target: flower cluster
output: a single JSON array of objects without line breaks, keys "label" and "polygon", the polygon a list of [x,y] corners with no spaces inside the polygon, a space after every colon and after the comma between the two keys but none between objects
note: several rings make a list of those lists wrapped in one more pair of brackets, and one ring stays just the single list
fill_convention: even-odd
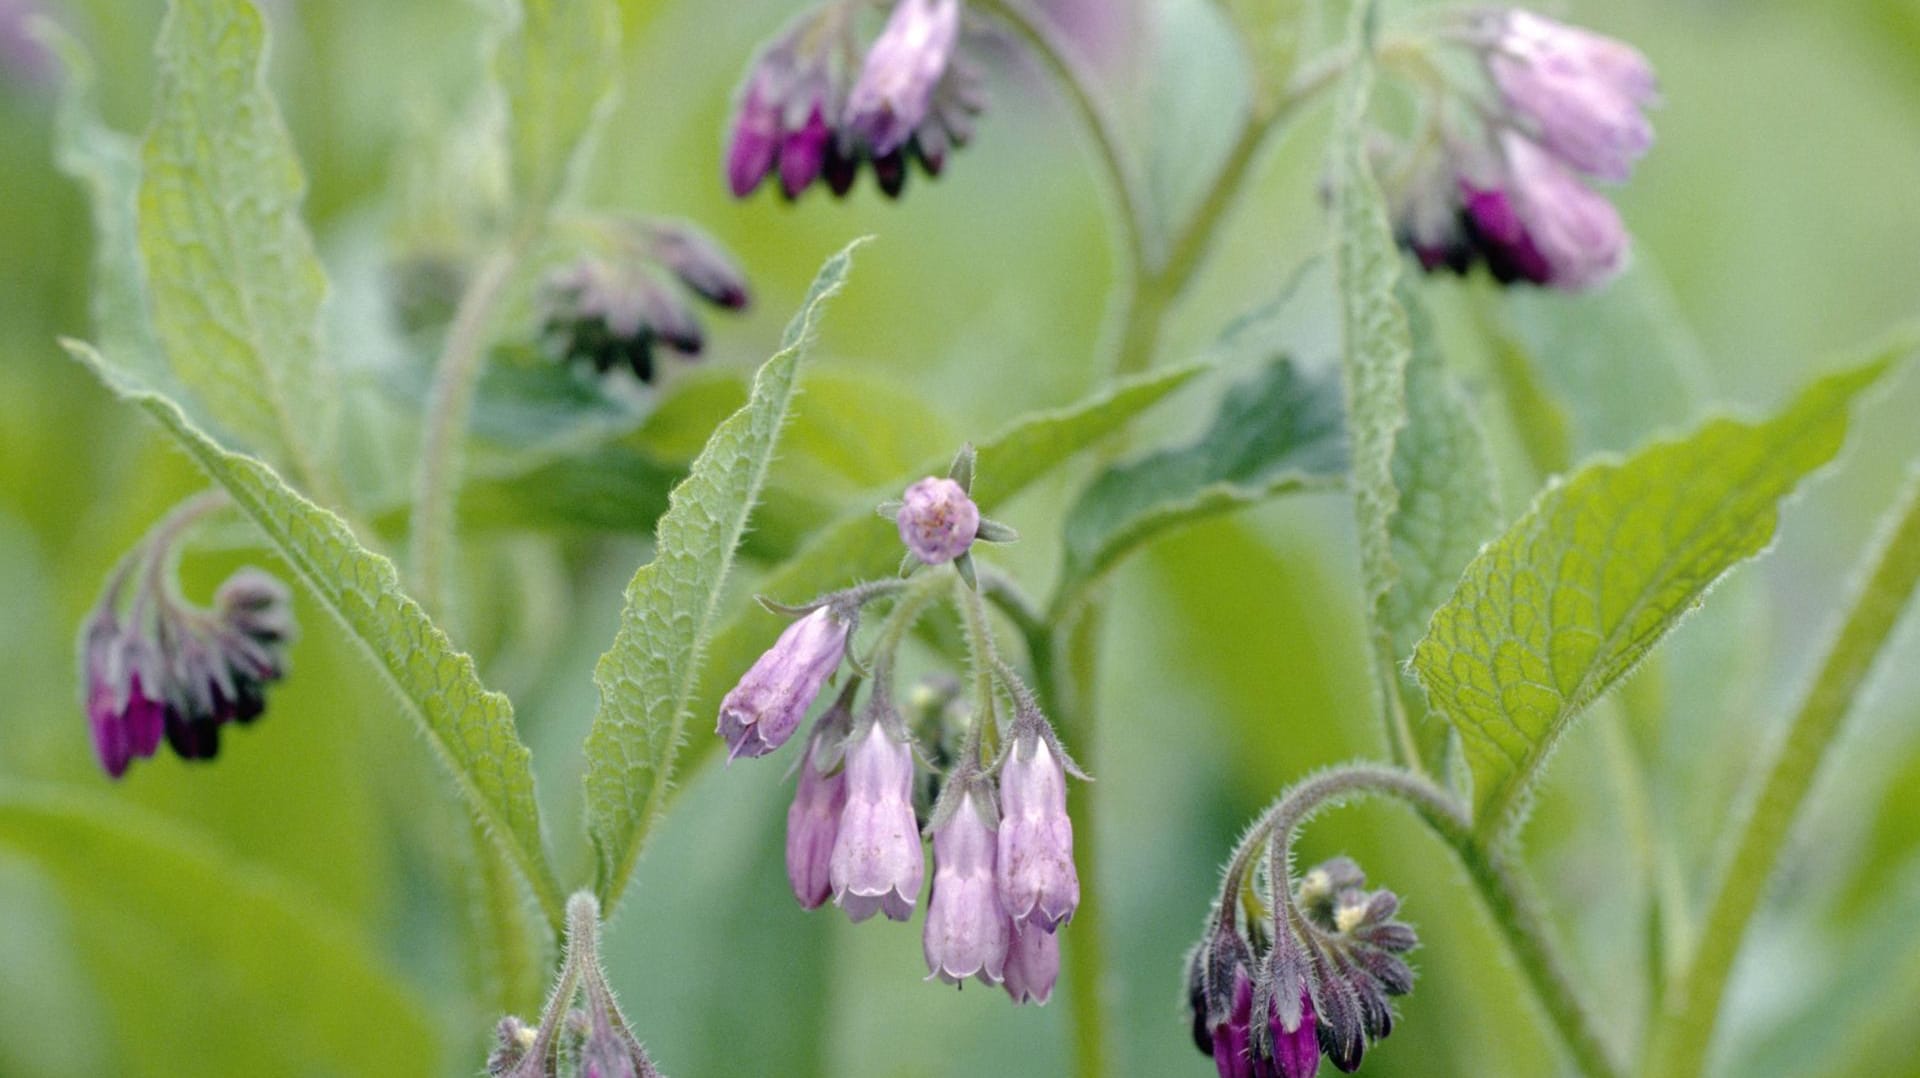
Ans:
[{"label": "flower cluster", "polygon": [[1228,890],[1210,920],[1207,934],[1191,954],[1188,969],[1189,1008],[1195,1045],[1214,1060],[1221,1078],[1308,1078],[1318,1072],[1322,1054],[1344,1073],[1358,1069],[1367,1045],[1390,1034],[1394,1020],[1390,998],[1411,992],[1414,975],[1402,956],[1418,944],[1414,930],[1396,919],[1400,901],[1390,890],[1365,890],[1365,876],[1353,861],[1340,857],[1308,871],[1291,894],[1274,903],[1271,924],[1250,912],[1242,932],[1238,910],[1243,904],[1264,902],[1263,896],[1243,894],[1241,873],[1229,871]]},{"label": "flower cluster", "polygon": [[1567,290],[1582,290],[1606,282],[1624,266],[1630,242],[1616,208],[1589,183],[1623,183],[1654,138],[1644,110],[1658,100],[1657,83],[1647,59],[1627,44],[1522,10],[1496,9],[1470,12],[1447,40],[1463,43],[1484,75],[1486,90],[1469,92],[1463,117],[1436,108],[1436,122],[1399,171],[1407,179],[1395,193],[1399,238],[1426,270],[1463,273],[1480,263],[1501,283],[1524,282]]},{"label": "flower cluster", "polygon": [[541,348],[555,361],[588,363],[600,374],[623,367],[644,383],[654,378],[657,346],[687,357],[697,356],[704,349],[705,333],[683,290],[721,309],[741,310],[750,302],[747,284],[737,264],[708,236],[686,223],[650,220],[620,223],[610,230],[619,248],[613,256],[585,255],[549,273],[541,289]]},{"label": "flower cluster", "polygon": [[761,51],[752,64],[738,98],[726,164],[728,184],[735,197],[747,197],[768,175],[777,175],[781,193],[793,200],[819,179],[838,197],[849,193],[863,164],[870,165],[879,188],[891,198],[903,192],[910,162],[917,161],[929,176],[938,176],[949,152],[971,139],[974,119],[986,107],[979,76],[963,56],[961,0],[898,0],[881,31],[862,56],[855,24],[864,0],[831,0],[802,14]]},{"label": "flower cluster", "polygon": [[[1066,799],[1066,776],[1078,773],[1026,683],[996,654],[969,554],[972,541],[1012,533],[981,518],[969,495],[973,457],[967,448],[946,477],[922,480],[882,513],[896,518],[911,564],[954,564],[954,577],[862,584],[797,608],[770,606],[797,618],[722,701],[717,727],[733,758],[769,754],[788,740],[848,657],[862,609],[885,600],[892,603],[863,666],[871,677],[851,676],[813,725],[799,757],[797,789],[788,812],[786,868],[794,896],[808,910],[832,901],[857,923],[879,914],[898,921],[910,920],[927,878],[922,835],[931,835],[933,871],[922,942],[929,975],[957,985],[971,978],[1003,987],[1016,1002],[1046,1002],[1060,967],[1059,935],[1081,900]],[[895,707],[891,685],[897,649],[917,617],[941,595],[952,595],[972,629],[974,656],[1014,706],[1002,722],[1000,697],[989,689],[964,710],[949,690],[916,694],[905,709]],[[938,764],[923,784],[916,746]]]},{"label": "flower cluster", "polygon": [[221,727],[230,722],[249,724],[264,712],[266,687],[282,678],[287,670],[286,650],[296,636],[290,593],[282,582],[262,570],[245,567],[219,586],[211,610],[181,600],[170,577],[174,543],[180,531],[211,502],[191,503],[164,523],[121,564],[83,626],[79,647],[84,706],[98,760],[110,777],[119,778],[135,758],[151,758],[163,739],[184,759],[210,759],[218,753]]}]

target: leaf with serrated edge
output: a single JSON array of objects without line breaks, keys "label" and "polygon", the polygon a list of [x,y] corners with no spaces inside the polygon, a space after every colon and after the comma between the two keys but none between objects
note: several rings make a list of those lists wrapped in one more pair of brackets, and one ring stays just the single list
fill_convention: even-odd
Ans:
[{"label": "leaf with serrated edge", "polygon": [[367,656],[447,766],[471,810],[529,882],[547,914],[558,924],[563,899],[545,854],[528,750],[518,737],[509,700],[481,685],[471,656],[457,650],[414,600],[403,593],[391,561],[364,548],[341,518],[299,495],[262,461],[225,449],[197,428],[172,401],[132,382],[83,342],[67,341],[68,350],[123,399],[144,409],[232,499]]},{"label": "leaf with serrated edge", "polygon": [[1350,40],[1358,58],[1348,72],[1340,94],[1333,145],[1332,178],[1334,200],[1336,284],[1341,308],[1343,355],[1351,461],[1350,478],[1358,527],[1358,550],[1367,611],[1376,647],[1384,654],[1392,649],[1380,607],[1396,579],[1389,526],[1399,503],[1392,470],[1395,439],[1405,420],[1405,371],[1411,351],[1410,329],[1396,294],[1402,263],[1379,186],[1371,172],[1366,153],[1367,110],[1373,79],[1369,41],[1373,4],[1356,3]]},{"label": "leaf with serrated edge", "polygon": [[141,154],[144,172],[138,199],[138,231],[156,332],[175,375],[219,426],[289,469],[297,481],[312,484],[329,453],[335,400],[317,329],[327,281],[299,212],[306,184],[288,132],[264,80],[265,26],[251,0],[176,0],[161,32],[158,105]]},{"label": "leaf with serrated edge", "polygon": [[799,368],[829,300],[843,285],[857,242],[824,263],[802,307],[786,329],[781,349],[757,372],[748,403],[714,430],[686,480],[675,487],[656,529],[654,560],[638,570],[628,586],[619,631],[594,671],[601,702],[588,737],[585,785],[589,829],[598,857],[598,892],[609,909],[619,897],[647,834],[664,805],[698,681],[701,658],[719,618],[723,584],[763,486],[796,391]]},{"label": "leaf with serrated edge", "polygon": [[1285,492],[1336,487],[1346,464],[1340,390],[1330,379],[1305,377],[1284,357],[1227,391],[1211,424],[1197,440],[1183,446],[1161,450],[1113,467],[1090,484],[1069,512],[1064,528],[1065,559],[1055,615],[1072,607],[1075,598],[1132,551],[1166,531],[1213,514],[1230,511]]},{"label": "leaf with serrated edge", "polygon": [[619,7],[611,0],[521,0],[518,21],[502,43],[495,61],[495,75],[504,95],[509,118],[508,155],[514,197],[522,212],[541,213],[559,198],[611,89],[619,54]]},{"label": "leaf with serrated edge", "polygon": [[1657,443],[1624,460],[1595,463],[1546,489],[1517,524],[1478,554],[1414,651],[1413,666],[1434,708],[1457,728],[1473,779],[1476,828],[1491,838],[1505,834],[1517,819],[1541,765],[1573,718],[1618,681],[1735,565],[1762,552],[1774,537],[1780,505],[1804,478],[1834,458],[1845,439],[1851,401],[1884,373],[1890,361],[1883,358],[1815,382],[1775,418],[1759,423],[1714,419],[1683,440]]},{"label": "leaf with serrated edge", "polygon": [[232,862],[193,834],[118,800],[55,787],[11,782],[0,798],[0,851],[37,866],[58,889],[72,916],[74,943],[101,982],[101,997],[113,1013],[87,1016],[93,1029],[111,1028],[138,1057],[135,1073],[276,1073],[294,1058],[317,1073],[400,1076],[431,1073],[443,1062],[435,1030],[418,996],[384,963],[366,935],[279,881]]},{"label": "leaf with serrated edge", "polygon": [[[977,444],[973,498],[984,513],[991,511],[1064,462],[1162,400],[1210,366],[1205,363],[1189,363],[1130,378],[1075,404],[1022,416],[998,434]],[[902,549],[896,528],[875,516],[874,506],[924,475],[946,475],[951,454],[928,461],[891,488],[873,491],[811,537],[794,556],[758,583],[759,592],[780,600],[799,601],[863,580],[891,576],[900,564]],[[735,613],[714,637],[695,706],[717,710],[720,698],[782,629],[783,622],[750,603]],[[683,766],[692,767],[721,744],[718,738],[705,737],[693,741]]]}]

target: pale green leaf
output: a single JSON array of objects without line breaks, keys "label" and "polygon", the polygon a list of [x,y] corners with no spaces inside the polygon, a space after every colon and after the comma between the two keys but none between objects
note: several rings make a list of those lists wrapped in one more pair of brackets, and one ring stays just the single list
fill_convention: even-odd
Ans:
[{"label": "pale green leaf", "polygon": [[139,143],[132,137],[104,126],[94,99],[95,67],[81,43],[51,21],[41,24],[43,36],[60,57],[67,74],[55,121],[55,159],[62,172],[85,185],[90,197],[95,244],[92,319],[104,351],[155,384],[171,378],[148,312],[147,292],[138,245],[136,198],[142,177]]},{"label": "pale green leaf", "polygon": [[1336,487],[1346,464],[1340,389],[1331,379],[1306,377],[1285,357],[1227,391],[1210,426],[1192,443],[1155,452],[1111,468],[1089,485],[1069,512],[1064,527],[1065,557],[1055,612],[1070,608],[1077,596],[1132,551],[1177,526],[1251,504],[1281,493]]},{"label": "pale green leaf", "polygon": [[[115,1032],[126,1073],[144,1075],[193,1073],[282,1074],[293,1059],[315,1073],[407,1076],[434,1073],[445,1063],[421,1000],[388,969],[361,932],[278,881],[233,863],[190,833],[112,800],[16,783],[0,796],[0,853],[19,856],[44,871],[67,903],[72,940],[113,1014],[88,1016],[88,1035]],[[11,931],[34,931],[34,925],[13,925]]]},{"label": "pale green leaf", "polygon": [[610,0],[520,0],[518,21],[502,42],[495,60],[495,73],[506,101],[508,116],[508,161],[514,198],[522,213],[541,214],[562,195],[600,112],[609,95],[619,57],[620,23],[618,6]]},{"label": "pale green leaf", "polygon": [[156,112],[142,151],[143,176],[138,196],[138,228],[155,330],[175,375],[217,425],[282,465],[304,484],[321,481],[320,464],[330,455],[335,396],[317,337],[320,312],[328,284],[299,212],[306,185],[293,145],[264,79],[265,26],[251,0],[176,0],[162,28]]},{"label": "pale green leaf", "polygon": [[563,900],[545,855],[528,749],[518,739],[510,701],[480,684],[471,656],[459,651],[400,586],[391,561],[364,548],[341,519],[292,490],[267,464],[224,448],[194,426],[174,402],[127,380],[84,343],[67,342],[69,349],[122,398],[148,412],[210,478],[228,492],[239,511],[252,522],[365,654],[448,768],[469,807],[527,879],[548,914],[557,921]]},{"label": "pale green leaf", "polygon": [[1473,778],[1476,827],[1493,836],[1510,827],[1548,754],[1573,718],[1621,679],[1734,565],[1761,552],[1773,539],[1780,506],[1804,478],[1837,455],[1847,430],[1850,403],[1888,367],[1885,359],[1819,380],[1773,419],[1758,424],[1718,418],[1683,440],[1656,443],[1626,459],[1592,464],[1548,488],[1516,524],[1478,554],[1414,651],[1413,666],[1434,708],[1456,727]]},{"label": "pale green leaf", "polygon": [[826,262],[784,336],[782,348],[760,368],[746,405],[715,429],[686,480],[675,487],[655,533],[655,558],[638,570],[628,586],[618,635],[595,669],[600,705],[587,739],[586,799],[589,831],[598,856],[598,890],[609,909],[626,883],[646,835],[663,808],[697,684],[702,656],[719,620],[725,578],[759,497],[796,392],[801,362],[812,343],[827,302],[844,284],[854,244]]},{"label": "pale green leaf", "polygon": [[1149,120],[1144,178],[1156,225],[1163,236],[1171,235],[1193,210],[1232,146],[1249,105],[1247,59],[1231,24],[1211,0],[1170,0],[1145,6],[1151,25],[1153,50],[1147,75]]},{"label": "pale green leaf", "polygon": [[1349,482],[1354,496],[1363,589],[1376,646],[1384,653],[1391,648],[1380,608],[1396,577],[1390,528],[1399,502],[1392,469],[1396,436],[1406,419],[1405,374],[1411,350],[1409,322],[1396,294],[1402,264],[1379,185],[1372,174],[1367,156],[1367,111],[1374,75],[1370,58],[1372,3],[1356,3],[1350,42],[1357,56],[1341,87],[1332,144],[1331,182],[1334,195],[1335,275],[1341,311],[1344,373],[1351,461]]},{"label": "pale green leaf", "polygon": [[[1132,378],[1064,408],[1044,410],[1016,420],[997,435],[977,444],[973,499],[988,513],[1086,448],[1101,440],[1208,368],[1203,362],[1167,368]],[[896,528],[875,515],[874,506],[922,476],[946,474],[951,453],[928,460],[889,487],[877,489],[817,531],[792,557],[758,583],[758,591],[783,601],[801,601],[859,581],[889,576],[896,571],[903,553]],[[717,710],[719,698],[781,630],[783,622],[754,605],[743,605],[715,635],[696,700],[698,707]],[[692,742],[686,766],[691,768],[721,743],[715,737],[700,737]]]}]

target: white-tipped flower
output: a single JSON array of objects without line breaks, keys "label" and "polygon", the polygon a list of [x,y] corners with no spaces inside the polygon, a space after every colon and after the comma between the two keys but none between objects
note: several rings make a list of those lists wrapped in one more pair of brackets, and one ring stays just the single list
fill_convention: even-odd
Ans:
[{"label": "white-tipped flower", "polygon": [[911,746],[894,738],[880,721],[869,722],[847,749],[845,768],[846,797],[830,860],[830,883],[835,902],[857,923],[880,911],[893,920],[909,919],[924,878],[924,856],[913,806],[914,764]]}]

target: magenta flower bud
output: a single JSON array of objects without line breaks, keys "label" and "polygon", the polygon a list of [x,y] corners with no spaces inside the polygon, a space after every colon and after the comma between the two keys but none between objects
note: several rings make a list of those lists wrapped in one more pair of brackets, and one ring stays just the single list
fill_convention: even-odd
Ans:
[{"label": "magenta flower bud", "polygon": [[1292,1008],[1284,1007],[1277,998],[1269,1009],[1268,1024],[1271,1043],[1271,1074],[1278,1078],[1312,1078],[1319,1070],[1321,1055],[1316,1030],[1316,1019],[1310,993],[1303,980],[1297,990],[1297,1006]]},{"label": "magenta flower bud", "polygon": [[147,664],[137,646],[123,636],[112,614],[101,613],[89,626],[83,648],[85,707],[96,755],[103,769],[112,779],[122,777],[132,759],[152,757],[162,738],[166,706],[149,688],[153,675],[150,669],[144,682],[140,667]]},{"label": "magenta flower bud", "polygon": [[1583,290],[1607,281],[1624,266],[1629,241],[1623,223],[1612,204],[1585,185],[1557,159],[1525,137],[1509,132],[1502,139],[1510,169],[1514,207],[1523,225],[1526,241],[1548,269],[1544,282],[1568,290]]},{"label": "magenta flower bud", "polygon": [[1003,986],[1015,1003],[1046,1004],[1058,979],[1060,967],[1060,946],[1058,934],[1029,927],[1023,931],[1014,925],[1009,941],[1003,973]]},{"label": "magenta flower bud", "polygon": [[841,664],[852,626],[829,606],[821,606],[795,621],[754,664],[722,701],[716,730],[729,744],[729,758],[762,756],[777,749],[789,739],[829,678]]},{"label": "magenta flower bud", "polygon": [[1065,772],[1048,739],[1031,732],[1017,738],[1003,765],[1000,778],[1002,820],[998,834],[997,881],[1001,903],[1018,928],[1050,933],[1070,919],[1079,902],[1080,890],[1072,853],[1073,829],[1066,807]]},{"label": "magenta flower bud", "polygon": [[1234,973],[1232,1007],[1228,1019],[1214,1025],[1212,1053],[1220,1078],[1255,1078],[1251,1047],[1251,1030],[1253,995],[1252,983],[1244,967],[1237,967]]},{"label": "magenta flower bud", "polygon": [[867,143],[875,160],[886,157],[905,145],[928,115],[933,95],[952,59],[959,34],[960,0],[900,0],[868,53],[861,74],[851,90],[847,104],[847,127]]},{"label": "magenta flower bud", "polygon": [[785,134],[780,147],[778,167],[783,195],[794,200],[820,175],[825,164],[827,149],[833,135],[824,116],[824,102],[816,100],[807,112],[803,123]]},{"label": "magenta flower bud", "polygon": [[950,816],[935,829],[933,839],[935,871],[923,938],[923,949],[931,976],[958,985],[973,976],[990,985],[1002,983],[1012,928],[994,883],[995,829],[985,814],[992,806],[977,804],[974,791],[965,791]]},{"label": "magenta flower bud", "polygon": [[856,923],[882,911],[890,919],[904,921],[910,917],[924,878],[924,857],[913,804],[914,762],[911,747],[888,732],[883,721],[869,722],[847,749],[845,764],[845,800],[831,855],[830,878],[834,900]]},{"label": "magenta flower bud", "polygon": [[927,477],[906,488],[896,519],[901,539],[913,555],[924,564],[936,565],[951,561],[968,552],[977,534],[980,523],[979,509],[962,486],[952,479]]},{"label": "magenta flower bud", "polygon": [[1600,179],[1623,182],[1654,140],[1651,126],[1642,110],[1658,97],[1654,71],[1643,55],[1624,43],[1515,8],[1497,15],[1495,38],[1487,57],[1488,67],[1509,109],[1530,121],[1544,146],[1572,167]]},{"label": "magenta flower bud", "polygon": [[782,42],[761,55],[752,69],[738,103],[726,164],[729,187],[735,196],[743,198],[750,194],[773,167],[778,155],[781,137],[782,87],[789,77],[790,51]]},{"label": "magenta flower bud", "polygon": [[788,880],[801,907],[811,910],[821,906],[832,893],[831,871],[832,857],[847,796],[847,775],[838,758],[840,749],[818,733],[809,740],[802,758],[796,794],[788,812],[785,855]]}]

